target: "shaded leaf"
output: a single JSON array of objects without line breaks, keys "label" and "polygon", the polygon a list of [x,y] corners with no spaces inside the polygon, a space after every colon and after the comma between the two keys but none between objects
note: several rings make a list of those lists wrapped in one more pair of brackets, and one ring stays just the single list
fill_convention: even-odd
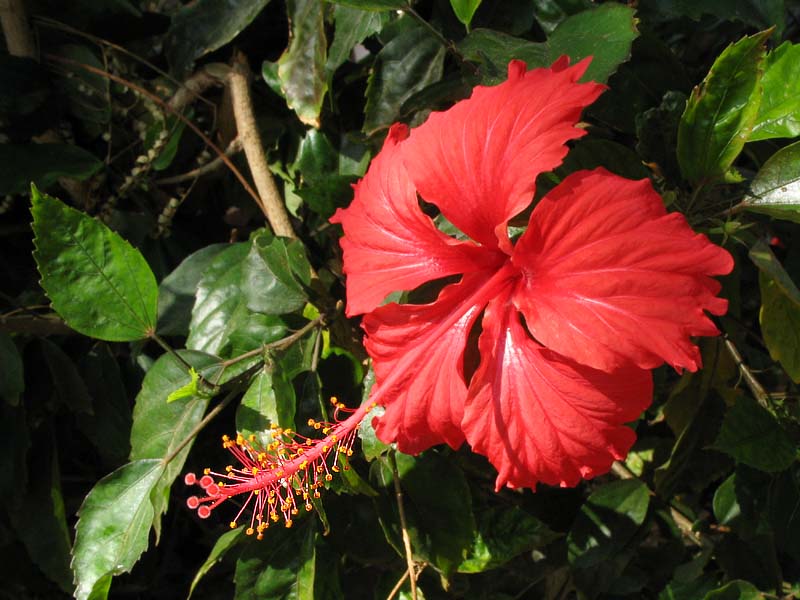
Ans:
[{"label": "shaded leaf", "polygon": [[47,339],[41,339],[40,343],[47,368],[51,375],[56,397],[73,412],[92,414],[92,402],[85,383],[81,377],[72,359],[57,345]]},{"label": "shaded leaf", "polygon": [[59,178],[66,177],[83,181],[101,170],[104,164],[92,154],[77,146],[65,144],[0,144],[0,195],[25,193],[29,189],[32,182],[43,189],[52,186]]},{"label": "shaded leaf", "polygon": [[295,391],[291,384],[265,366],[253,379],[244,395],[236,413],[236,430],[247,436],[253,434],[261,437],[260,441],[264,446],[272,441],[269,431],[271,425],[275,425],[285,429],[295,429]]},{"label": "shaded leaf", "polygon": [[272,236],[263,232],[253,238],[252,245],[243,265],[242,289],[249,310],[266,314],[278,315],[298,310],[306,304],[307,297],[303,289],[303,283],[309,283],[309,278],[304,281],[300,277],[308,277],[311,268],[305,256],[304,250],[301,242]]},{"label": "shaded leaf", "polygon": [[281,88],[289,106],[303,123],[315,127],[320,127],[319,116],[323,99],[328,87],[325,72],[327,53],[327,44],[324,26],[324,3],[314,0],[287,0],[286,8],[290,24],[290,40],[288,48],[278,61],[278,77],[281,83]]},{"label": "shaded leaf", "polygon": [[377,56],[375,65],[369,79],[366,95],[367,99],[364,120],[363,131],[369,135],[389,126],[396,120],[402,104],[416,92],[442,78],[445,49],[426,29],[412,22],[407,17],[400,20],[402,30],[381,49]]},{"label": "shaded leaf", "polygon": [[363,10],[376,11],[380,11],[400,9],[404,8],[406,4],[405,0],[332,0],[333,3]]},{"label": "shaded leaf", "polygon": [[696,185],[723,178],[744,146],[755,122],[761,101],[762,91],[760,84],[765,54],[765,43],[772,31],[768,30],[742,39],[728,46],[715,61],[703,82],[695,87],[688,101],[679,126],[677,152],[682,173],[687,180]]},{"label": "shaded leaf", "polygon": [[205,575],[218,563],[226,556],[229,551],[243,541],[245,529],[241,528],[237,528],[224,533],[217,539],[208,556],[196,573],[191,583],[188,597],[190,599],[195,589]]},{"label": "shaded leaf", "polygon": [[741,463],[766,472],[775,472],[785,470],[796,459],[796,449],[788,435],[779,424],[775,417],[748,396],[739,397],[734,406],[730,408],[724,419],[721,430],[714,444],[716,448],[728,454]]},{"label": "shaded leaf", "polygon": [[148,536],[153,517],[153,508],[150,502],[150,494],[163,472],[164,468],[161,460],[137,460],[127,464],[100,480],[87,495],[79,511],[72,565],[77,586],[75,596],[77,600],[105,599],[112,576],[130,571],[148,545]]},{"label": "shaded leaf", "polygon": [[760,29],[765,29],[775,25],[777,29],[776,34],[780,36],[784,26],[784,0],[646,0],[641,3],[642,8],[655,8],[663,14],[670,16],[686,16],[697,21],[704,15],[712,15],[721,19],[736,20]]},{"label": "shaded leaf", "polygon": [[718,589],[710,592],[705,595],[704,600],[761,600],[766,597],[759,592],[757,588],[747,581],[740,580],[733,581]]},{"label": "shaded leaf", "polygon": [[85,335],[109,341],[131,341],[145,338],[155,330],[158,287],[153,274],[143,256],[125,240],[102,223],[38,191],[34,185],[32,192],[33,227],[36,247],[34,254],[42,279],[41,283],[52,302],[54,310],[75,330]]},{"label": "shaded leaf", "polygon": [[13,406],[16,406],[19,402],[19,396],[24,390],[23,363],[18,351],[15,343],[7,333],[0,331],[0,364],[2,364],[2,369],[0,369],[0,396]]},{"label": "shaded leaf", "polygon": [[481,0],[450,0],[451,6],[456,16],[465,26],[469,27],[475,12],[481,4]]},{"label": "shaded leaf", "polygon": [[523,60],[527,65],[529,69],[547,66],[551,63],[549,49],[545,43],[536,43],[497,31],[486,29],[475,29],[460,41],[458,45],[459,49],[466,58],[473,61],[484,63],[488,58],[493,76],[487,81],[487,74],[484,74],[484,83],[498,82],[505,79],[507,63],[513,59]]},{"label": "shaded leaf", "polygon": [[[208,398],[203,396],[184,397],[171,403],[167,402],[168,395],[174,390],[183,386],[190,378],[184,365],[171,354],[163,354],[146,373],[137,397],[133,413],[133,424],[130,437],[131,443],[130,460],[135,461],[145,459],[164,459],[174,451],[203,417],[208,403]],[[152,503],[154,510],[152,514],[156,535],[160,535],[160,517],[166,510],[171,484],[181,472],[192,443],[189,443],[170,463],[163,468],[158,481],[153,483]],[[181,351],[180,356],[204,375],[213,379],[213,374],[218,370],[216,357],[199,352]]]},{"label": "shaded leaf", "polygon": [[762,80],[763,92],[762,101],[749,140],[754,141],[775,138],[790,138],[800,136],[800,45],[796,45],[786,42],[767,54]]},{"label": "shaded leaf", "polygon": [[800,141],[779,150],[768,159],[762,166],[751,183],[749,193],[741,205],[751,212],[763,213],[771,216],[796,222],[800,222]]},{"label": "shaded leaf", "polygon": [[759,276],[759,285],[761,292],[761,308],[759,312],[759,321],[765,343],[773,360],[779,361],[785,370],[795,382],[800,382],[800,307],[793,294],[787,294],[785,287],[781,286],[779,280],[774,279],[762,272]]},{"label": "shaded leaf", "polygon": [[388,19],[386,13],[357,9],[342,5],[337,5],[334,10],[335,33],[328,54],[325,70],[330,81],[334,73],[348,58],[353,48],[369,36],[379,32]]},{"label": "shaded leaf", "polygon": [[268,4],[269,0],[227,0],[223,3],[216,0],[197,0],[183,7],[174,15],[165,42],[165,53],[173,71],[182,79],[190,71],[195,60],[223,46],[233,39],[256,18],[263,8]]}]

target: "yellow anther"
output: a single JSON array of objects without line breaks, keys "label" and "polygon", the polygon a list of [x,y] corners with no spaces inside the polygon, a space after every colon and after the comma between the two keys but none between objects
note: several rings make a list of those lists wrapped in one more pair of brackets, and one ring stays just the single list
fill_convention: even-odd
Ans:
[{"label": "yellow anther", "polygon": [[329,446],[324,444],[322,448],[323,452],[328,452],[329,448]]},{"label": "yellow anther", "polygon": [[249,437],[249,441],[251,442],[255,442],[256,440],[256,436],[255,434],[251,434]]},{"label": "yellow anther", "polygon": [[316,430],[317,430],[321,429],[322,425],[321,423],[317,422],[313,425],[315,429]]},{"label": "yellow anther", "polygon": [[307,422],[307,425],[313,427],[315,423],[315,421],[313,418],[309,418]]},{"label": "yellow anther", "polygon": [[285,525],[286,528],[291,528],[293,523],[291,519],[287,519],[289,520],[286,520]]},{"label": "yellow anther", "polygon": [[223,435],[222,437],[222,441],[225,442],[229,441],[230,439],[228,435]]},{"label": "yellow anther", "polygon": [[311,512],[313,508],[313,506],[309,503],[308,502],[305,506],[305,508],[307,512]]},{"label": "yellow anther", "polygon": [[231,521],[229,524],[229,526],[231,529],[235,529],[237,527],[237,523],[235,521]]},{"label": "yellow anther", "polygon": [[350,469],[351,468],[347,465],[344,466],[344,471],[349,471]]},{"label": "yellow anther", "polygon": [[313,497],[316,499],[320,498],[320,492],[315,490]]},{"label": "yellow anther", "polygon": [[259,533],[256,537],[257,540],[263,540],[263,534]]},{"label": "yellow anther", "polygon": [[306,459],[299,464],[299,468],[300,470],[304,470],[308,465],[308,461]]},{"label": "yellow anther", "polygon": [[254,534],[255,530],[251,527],[250,527],[246,529],[246,535],[250,536]]},{"label": "yellow anther", "polygon": [[261,490],[259,489],[255,489],[257,490],[253,490],[254,495],[258,496],[259,495]]},{"label": "yellow anther", "polygon": [[297,515],[298,514],[298,510],[297,508],[293,508],[291,511],[292,516],[293,515]]},{"label": "yellow anther", "polygon": [[332,396],[330,399],[330,403],[334,405],[335,405],[338,403],[338,399],[336,396]]},{"label": "yellow anther", "polygon": [[347,456],[349,457],[353,455],[353,453],[352,449],[348,449],[347,452]]},{"label": "yellow anther", "polygon": [[333,465],[332,468],[333,471],[337,473],[340,471],[338,465]]},{"label": "yellow anther", "polygon": [[252,475],[256,475],[259,471],[259,469],[258,468],[254,466],[251,470]]},{"label": "yellow anther", "polygon": [[274,512],[270,514],[270,518],[271,518],[273,522],[277,522],[279,519],[278,515]]},{"label": "yellow anther", "polygon": [[332,481],[333,478],[331,474],[329,472],[325,477],[326,481]]},{"label": "yellow anther", "polygon": [[203,471],[204,475],[209,475],[211,471],[210,468],[205,468]]},{"label": "yellow anther", "polygon": [[332,434],[334,435],[331,435],[331,440],[334,442],[338,441],[338,436],[336,434]]},{"label": "yellow anther", "polygon": [[325,427],[322,431],[323,434],[327,436],[331,429],[330,427],[329,427]]},{"label": "yellow anther", "polygon": [[324,469],[322,465],[318,465],[316,469],[317,473],[321,473],[325,470]]},{"label": "yellow anther", "polygon": [[229,473],[233,470],[233,467],[231,465],[227,465],[225,468],[225,471]]}]

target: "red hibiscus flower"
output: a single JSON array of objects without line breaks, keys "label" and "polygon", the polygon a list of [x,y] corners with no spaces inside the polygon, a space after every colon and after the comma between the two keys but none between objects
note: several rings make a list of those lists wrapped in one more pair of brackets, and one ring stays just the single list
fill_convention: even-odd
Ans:
[{"label": "red hibiscus flower", "polygon": [[[348,315],[364,314],[365,343],[377,377],[372,399],[387,409],[375,422],[377,437],[412,455],[442,442],[456,449],[466,440],[474,451],[486,455],[498,471],[496,486],[535,487],[538,482],[567,486],[608,471],[613,461],[624,457],[636,437],[628,426],[651,402],[651,369],[665,362],[678,369],[698,370],[701,356],[689,337],[719,334],[706,312],[721,316],[728,307],[713,276],[731,272],[732,256],[693,231],[680,213],[669,214],[648,180],[630,181],[601,169],[573,173],[538,202],[531,213],[527,230],[515,242],[509,237],[508,222],[531,204],[537,176],[558,166],[567,152],[566,142],[586,133],[576,125],[581,112],[605,89],[597,83],[577,83],[588,65],[587,60],[570,67],[565,56],[550,68],[527,71],[523,62],[511,61],[506,82],[494,87],[477,87],[470,98],[432,116],[414,130],[395,124],[365,177],[356,185],[354,202],[331,219],[342,226]],[[432,304],[380,304],[388,294],[454,275],[460,280],[444,286]],[[462,242],[441,232],[420,207],[420,196],[470,239]],[[464,359],[467,346],[474,343],[476,333],[479,364],[469,372]]]}]

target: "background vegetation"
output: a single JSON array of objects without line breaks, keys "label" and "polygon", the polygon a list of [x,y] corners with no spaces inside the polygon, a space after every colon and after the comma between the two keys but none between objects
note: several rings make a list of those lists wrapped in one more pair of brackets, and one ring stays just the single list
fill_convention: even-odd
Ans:
[{"label": "background vegetation", "polygon": [[[10,0],[0,5],[8,54],[0,54],[0,290],[0,597],[9,598],[228,598],[410,598],[394,479],[399,475],[420,598],[657,598],[664,600],[788,598],[800,595],[800,468],[798,462],[800,350],[800,242],[800,76],[800,4],[794,0],[643,0],[627,3],[580,0],[341,0],[198,0],[184,4],[177,0]],[[735,254],[736,272],[723,279],[730,312],[717,323],[725,335],[702,341],[705,369],[692,375],[659,368],[654,403],[635,425],[639,440],[623,465],[575,488],[493,492],[494,471],[482,457],[438,447],[414,457],[391,453],[365,423],[347,475],[334,480],[313,513],[256,541],[227,526],[235,507],[222,507],[204,522],[186,508],[181,473],[227,463],[218,439],[224,433],[261,431],[273,423],[293,428],[323,414],[330,395],[356,407],[372,382],[357,323],[344,319],[339,231],[327,218],[351,200],[351,190],[394,121],[414,123],[468,95],[474,85],[499,82],[511,57],[544,67],[561,55],[595,57],[588,74],[610,88],[584,115],[589,134],[575,144],[562,167],[540,179],[539,194],[572,171],[601,165],[628,178],[651,178],[667,205]],[[275,199],[289,207],[289,222],[274,213]]]}]

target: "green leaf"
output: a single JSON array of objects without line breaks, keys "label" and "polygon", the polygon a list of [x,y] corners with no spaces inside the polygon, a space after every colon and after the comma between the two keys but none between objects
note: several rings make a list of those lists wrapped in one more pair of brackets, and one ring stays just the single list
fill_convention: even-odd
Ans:
[{"label": "green leaf", "polygon": [[192,366],[189,370],[190,380],[187,384],[173,391],[168,395],[167,400],[168,403],[184,398],[195,396],[199,396],[200,394],[198,387],[199,376],[196,370]]},{"label": "green leaf", "polygon": [[266,365],[253,379],[236,412],[236,430],[247,436],[252,434],[262,437],[261,443],[266,444],[272,441],[269,430],[272,423],[285,429],[294,429],[296,404],[295,393],[293,386],[278,374],[272,372]]},{"label": "green leaf", "polygon": [[278,75],[283,93],[290,108],[294,110],[301,122],[316,128],[320,127],[319,116],[324,96],[328,87],[325,72],[327,49],[324,22],[324,3],[314,0],[287,0],[286,9],[290,24],[290,43],[286,51],[278,61]]},{"label": "green leaf", "polygon": [[800,291],[767,244],[764,240],[758,240],[749,251],[748,255],[751,260],[764,275],[775,281],[785,295],[796,304],[800,304]]},{"label": "green leaf", "polygon": [[190,586],[189,594],[187,600],[191,597],[196,587],[202,579],[215,565],[221,561],[230,550],[243,541],[244,537],[245,529],[240,527],[223,533],[217,540],[214,545],[205,561],[198,570],[195,575]]},{"label": "green leaf", "polygon": [[85,335],[109,341],[132,341],[147,337],[155,331],[158,288],[153,274],[143,256],[126,241],[103,224],[55,199],[43,194],[34,186],[32,190],[32,209],[36,248],[34,255],[42,279],[41,283],[52,302],[54,310],[75,330]]},{"label": "green leaf", "polygon": [[246,546],[237,562],[234,582],[236,587],[234,600],[314,600],[314,583],[316,567],[316,521],[308,518],[302,532],[277,526],[271,528],[264,533],[265,539],[260,543],[251,543]]},{"label": "green leaf", "polygon": [[513,59],[523,60],[529,68],[549,66],[551,62],[549,49],[546,43],[536,43],[497,31],[486,29],[475,29],[460,41],[458,45],[460,51],[466,58],[475,62],[484,62],[488,59],[495,77],[488,80],[484,75],[484,83],[504,81],[508,62]]},{"label": "green leaf", "polygon": [[500,567],[521,553],[545,546],[562,536],[549,528],[538,519],[513,505],[511,508],[488,508],[478,513],[477,528],[473,542],[466,559],[458,566],[458,573],[479,573]]},{"label": "green leaf", "polygon": [[414,94],[442,78],[445,49],[429,31],[405,18],[398,21],[401,32],[381,49],[376,58],[376,62],[369,79],[366,95],[367,101],[364,120],[363,131],[369,135],[388,127],[397,119],[402,104]]},{"label": "green leaf", "polygon": [[332,0],[333,3],[357,9],[371,11],[381,11],[402,9],[406,7],[406,0]]},{"label": "green leaf", "polygon": [[137,460],[127,464],[100,480],[89,493],[79,510],[72,566],[77,586],[75,596],[77,600],[105,599],[112,576],[130,571],[148,545],[149,530],[153,519],[153,508],[150,502],[150,494],[163,472],[164,468],[161,460]]},{"label": "green leaf", "polygon": [[795,382],[800,382],[800,305],[797,301],[795,293],[788,293],[778,280],[771,278],[763,272],[759,274],[759,285],[761,292],[761,308],[759,314],[759,321],[763,337],[772,359],[780,362],[784,369]]},{"label": "green leaf", "polygon": [[61,491],[58,459],[54,438],[49,436],[49,443],[31,455],[30,479],[26,490],[22,488],[18,504],[9,510],[10,521],[32,559],[47,577],[56,583],[65,592],[69,593],[73,584],[70,569],[71,542],[68,530],[63,499]]},{"label": "green leaf", "polygon": [[800,135],[800,45],[794,45],[787,41],[777,48],[767,54],[762,80],[763,92],[761,104],[749,140],[753,141],[777,138],[792,138]]},{"label": "green leaf", "polygon": [[387,17],[385,13],[357,9],[337,4],[334,9],[335,33],[328,54],[325,70],[330,82],[330,79],[338,68],[347,61],[353,48],[368,37],[379,32],[387,21]]},{"label": "green leaf", "polygon": [[102,169],[103,163],[92,154],[80,147],[66,144],[0,144],[0,195],[25,193],[33,181],[40,188],[48,188],[63,177],[80,180],[87,179]]},{"label": "green leaf", "polygon": [[132,423],[131,407],[128,394],[123,383],[119,365],[105,343],[99,343],[80,359],[78,366],[92,401],[92,415],[80,413],[77,418],[79,428],[92,442],[97,449],[105,464],[114,467],[124,463],[130,451],[130,435]]},{"label": "green leaf", "polygon": [[777,472],[788,468],[796,458],[796,449],[791,439],[773,415],[748,396],[741,396],[726,415],[714,447],[726,453],[739,462],[766,472]]},{"label": "green leaf", "polygon": [[727,525],[733,522],[741,516],[741,510],[736,495],[736,488],[735,473],[726,479],[717,489],[713,498],[713,510],[715,518],[720,525]]},{"label": "green leaf", "polygon": [[450,3],[456,16],[465,26],[469,27],[475,12],[481,4],[481,0],[450,0]]},{"label": "green leaf", "polygon": [[283,338],[290,332],[286,323],[279,316],[254,313],[250,313],[237,327],[230,332],[230,352],[231,356],[237,356]]},{"label": "green leaf", "polygon": [[757,116],[762,96],[761,79],[765,54],[765,44],[772,31],[768,30],[744,38],[728,46],[715,61],[703,82],[694,88],[682,117],[678,132],[678,160],[684,177],[695,186],[723,178],[729,171],[734,161],[741,151],[751,132]]},{"label": "green leaf", "polygon": [[650,496],[646,485],[638,480],[628,479],[605,484],[591,494],[582,507],[568,535],[567,541],[568,557],[576,584],[588,597],[594,597],[609,589],[625,568],[632,557],[632,549],[628,546],[644,521],[648,511]]},{"label": "green leaf", "polygon": [[[185,366],[170,353],[161,356],[146,373],[140,391],[137,396],[133,413],[133,424],[130,437],[131,443],[130,459],[134,461],[144,459],[163,459],[171,454],[201,420],[208,405],[208,398],[203,396],[184,397],[171,403],[167,402],[168,394],[184,385],[189,377]],[[153,485],[152,502],[154,510],[152,516],[157,538],[160,534],[160,517],[166,510],[171,484],[181,472],[192,443],[189,443],[162,471],[159,481]],[[213,379],[213,374],[219,370],[218,358],[200,352],[180,351],[180,356],[206,377]]]},{"label": "green leaf", "polygon": [[573,63],[589,56],[593,58],[582,80],[589,81],[605,82],[621,63],[629,58],[633,40],[638,36],[637,21],[634,8],[614,3],[608,3],[572,16],[564,20],[549,37],[548,42],[551,63],[563,55],[568,55]]},{"label": "green leaf", "polygon": [[775,217],[800,223],[800,141],[779,150],[768,159],[762,166],[751,183],[749,193],[741,205],[749,211],[766,214]]},{"label": "green leaf", "polygon": [[197,288],[205,272],[216,256],[230,246],[226,244],[211,244],[193,253],[187,257],[166,277],[162,280],[159,286],[158,315],[158,332],[162,335],[187,335]]},{"label": "green leaf", "polygon": [[187,348],[215,354],[223,354],[229,345],[231,332],[244,322],[248,315],[245,298],[241,290],[245,259],[249,251],[249,243],[238,243],[231,245],[216,256],[205,269],[204,274],[198,285],[186,344]]},{"label": "green leaf", "polygon": [[724,586],[706,594],[703,600],[762,600],[766,597],[759,592],[757,588],[747,581],[737,580],[729,583]]},{"label": "green leaf", "polygon": [[191,69],[195,60],[223,46],[232,40],[258,16],[270,0],[227,0],[223,2],[216,0],[197,0],[180,9],[172,18],[171,25],[164,43],[166,55],[172,69],[179,78],[183,78]]},{"label": "green leaf", "polygon": [[303,281],[300,277],[308,277],[311,268],[305,256],[304,248],[301,242],[278,237],[273,237],[265,233],[254,236],[249,253],[245,261],[242,285],[248,310],[265,314],[278,315],[295,311],[306,305],[307,296],[303,288],[303,283],[310,283],[310,278]]},{"label": "green leaf", "polygon": [[0,397],[4,398],[10,405],[15,406],[19,403],[19,396],[24,390],[23,363],[18,351],[15,343],[7,333],[0,331],[0,363],[3,367],[0,371]]}]

